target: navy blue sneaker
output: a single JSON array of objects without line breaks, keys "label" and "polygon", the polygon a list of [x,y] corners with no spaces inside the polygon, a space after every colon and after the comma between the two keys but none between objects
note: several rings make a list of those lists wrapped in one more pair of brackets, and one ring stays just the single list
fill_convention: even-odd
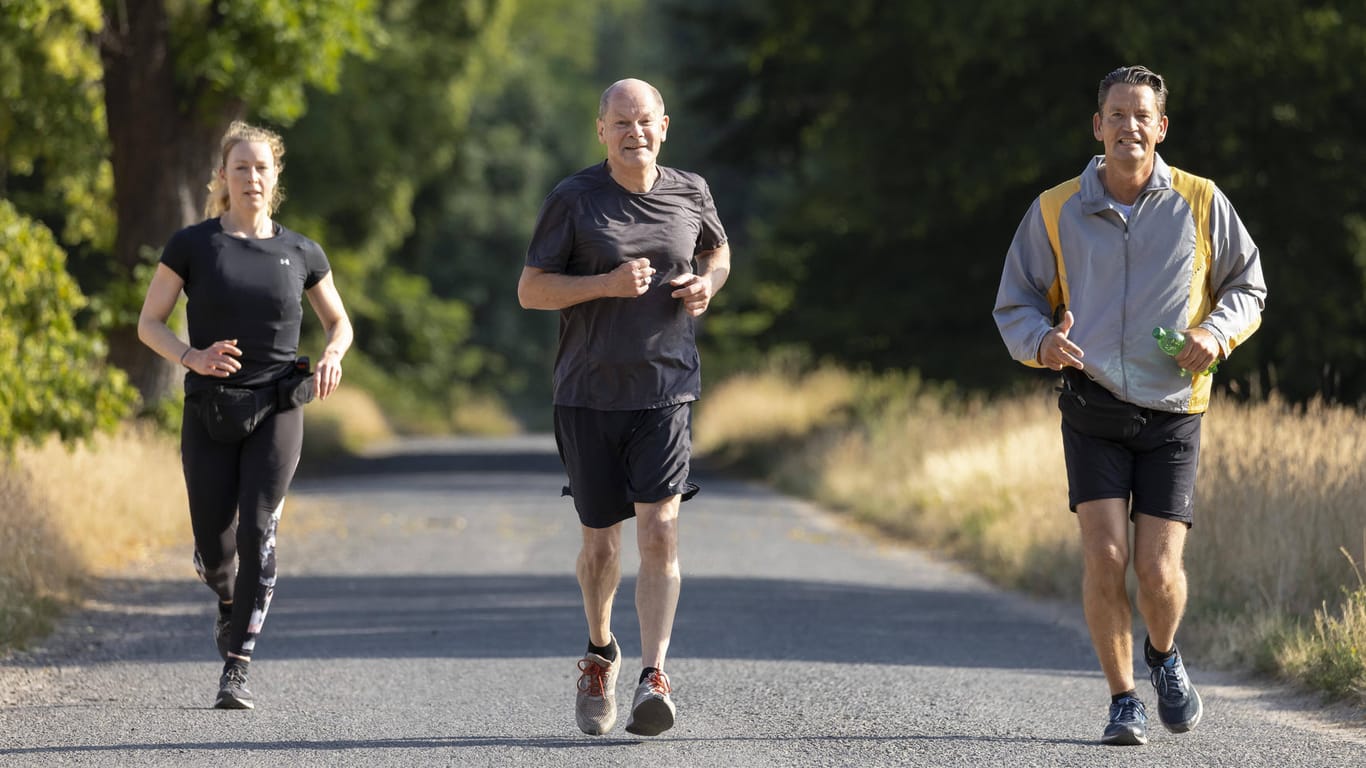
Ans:
[{"label": "navy blue sneaker", "polygon": [[[1150,667],[1150,679],[1158,695],[1158,711],[1160,720],[1167,729],[1174,733],[1183,733],[1193,730],[1198,724],[1202,715],[1202,702],[1185,669],[1179,650],[1174,645],[1171,655],[1159,665]],[[1157,655],[1145,638],[1145,659]]]},{"label": "navy blue sneaker", "polygon": [[1137,697],[1125,696],[1111,704],[1109,712],[1109,720],[1100,742],[1107,745],[1127,746],[1147,744],[1147,719],[1144,705]]}]

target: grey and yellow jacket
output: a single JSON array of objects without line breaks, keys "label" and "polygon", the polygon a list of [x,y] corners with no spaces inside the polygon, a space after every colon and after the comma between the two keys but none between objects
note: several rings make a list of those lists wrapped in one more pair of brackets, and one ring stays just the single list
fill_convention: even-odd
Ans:
[{"label": "grey and yellow jacket", "polygon": [[1073,313],[1074,324],[1068,337],[1084,351],[1085,372],[1121,399],[1140,406],[1169,412],[1201,413],[1209,406],[1210,374],[1183,375],[1173,359],[1156,347],[1152,329],[1204,327],[1216,337],[1223,359],[1258,328],[1267,293],[1257,248],[1228,200],[1213,182],[1170,167],[1158,156],[1153,173],[1126,219],[1113,205],[1096,173],[1105,160],[1097,155],[1080,176],[1041,194],[1024,216],[1007,254],[993,315],[1012,358],[1036,368],[1039,346],[1064,307]]}]

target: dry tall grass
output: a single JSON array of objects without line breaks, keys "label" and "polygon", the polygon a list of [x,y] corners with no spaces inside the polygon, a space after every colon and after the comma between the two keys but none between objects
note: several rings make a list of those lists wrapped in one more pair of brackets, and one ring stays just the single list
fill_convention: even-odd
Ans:
[{"label": "dry tall grass", "polygon": [[129,427],[113,435],[101,435],[84,444],[68,447],[53,439],[41,445],[21,447],[0,476],[0,649],[21,644],[44,630],[61,607],[78,598],[81,583],[90,575],[105,573],[137,561],[146,561],[169,545],[188,542],[185,493],[177,444],[168,436]]},{"label": "dry tall grass", "polygon": [[1357,585],[1352,563],[1340,551],[1345,547],[1360,561],[1366,522],[1366,418],[1353,410],[1316,403],[1299,409],[1275,400],[1258,404],[1215,402],[1204,422],[1196,530],[1190,538],[1187,563],[1193,585],[1216,604],[1244,611],[1277,609],[1307,616],[1327,598],[1336,599],[1341,588]]},{"label": "dry tall grass", "polygon": [[[696,430],[702,452],[757,470],[786,489],[807,495],[917,542],[956,555],[999,583],[1055,595],[1077,595],[1081,570],[1075,519],[1067,510],[1066,484],[1055,395],[1042,393],[991,401],[964,398],[923,386],[913,378],[859,376],[828,369],[804,378],[773,371],[736,377],[715,388],[699,406]],[[1246,405],[1219,399],[1204,422],[1195,525],[1188,546],[1192,634],[1229,664],[1255,661],[1306,680],[1303,647],[1322,648],[1325,638],[1339,638],[1333,669],[1352,669],[1351,654],[1366,650],[1366,620],[1353,566],[1338,550],[1361,551],[1366,516],[1366,417],[1355,410],[1316,403],[1299,409],[1278,401]],[[1342,690],[1366,690],[1366,671]],[[1318,621],[1317,633],[1295,629]]]},{"label": "dry tall grass", "polygon": [[305,420],[302,462],[314,462],[361,451],[365,446],[394,439],[394,432],[382,409],[368,392],[353,386],[342,386],[325,400],[317,400],[305,406]]},{"label": "dry tall grass", "polygon": [[[139,563],[153,563],[171,546],[185,547],[184,575],[191,574],[188,556],[192,543],[177,436],[129,425],[112,435],[97,435],[88,442],[67,447],[54,438],[39,445],[22,446],[11,459],[0,458],[0,653],[23,644],[46,631],[57,614],[80,598],[83,583],[89,576],[110,574]],[[394,432],[372,396],[356,387],[344,387],[326,400],[310,404],[305,411],[305,458],[325,458],[359,451],[370,444],[392,439]],[[503,426],[491,407],[484,409],[482,423],[492,429]]]}]

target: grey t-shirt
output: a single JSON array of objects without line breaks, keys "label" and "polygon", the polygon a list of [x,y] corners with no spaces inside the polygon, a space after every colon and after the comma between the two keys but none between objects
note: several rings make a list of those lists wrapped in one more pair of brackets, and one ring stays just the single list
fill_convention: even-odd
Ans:
[{"label": "grey t-shirt", "polygon": [[557,185],[543,203],[526,257],[527,266],[565,275],[601,275],[628,261],[647,256],[656,271],[647,293],[635,298],[601,298],[562,309],[559,342],[554,374],[554,404],[608,410],[643,410],[696,400],[700,395],[700,363],[695,343],[694,320],[671,294],[670,279],[694,271],[693,256],[725,245],[727,239],[705,180],[694,174],[658,165],[659,178],[648,193],[632,193],[614,182],[605,162],[577,172]]}]

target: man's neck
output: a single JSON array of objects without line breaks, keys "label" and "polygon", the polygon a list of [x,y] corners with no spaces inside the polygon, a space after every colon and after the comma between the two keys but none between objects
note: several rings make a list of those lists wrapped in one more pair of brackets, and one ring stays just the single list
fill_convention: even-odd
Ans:
[{"label": "man's neck", "polygon": [[1098,170],[1099,179],[1109,195],[1117,201],[1125,205],[1133,205],[1139,195],[1145,189],[1154,170],[1154,163],[1147,163],[1134,167],[1123,167],[1107,159]]},{"label": "man's neck", "polygon": [[608,166],[610,175],[616,183],[631,192],[638,193],[644,193],[651,190],[659,175],[657,166],[653,163],[646,167],[638,168],[620,168],[609,162]]}]

